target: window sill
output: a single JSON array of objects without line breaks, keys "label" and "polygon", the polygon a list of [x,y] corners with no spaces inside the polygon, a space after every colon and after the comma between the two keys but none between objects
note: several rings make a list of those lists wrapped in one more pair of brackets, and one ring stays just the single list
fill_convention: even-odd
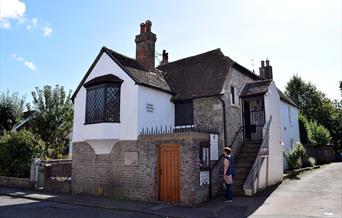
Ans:
[{"label": "window sill", "polygon": [[240,108],[240,105],[232,104],[230,105],[237,108]]}]

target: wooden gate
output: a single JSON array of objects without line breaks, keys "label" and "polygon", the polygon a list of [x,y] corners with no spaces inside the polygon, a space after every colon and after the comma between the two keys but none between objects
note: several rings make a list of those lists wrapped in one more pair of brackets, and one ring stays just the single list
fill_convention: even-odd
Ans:
[{"label": "wooden gate", "polygon": [[180,190],[179,179],[180,181],[179,172],[180,168],[179,151],[179,145],[175,144],[165,144],[159,145],[158,152],[158,188],[159,192],[158,195],[159,201],[174,203],[180,203]]}]

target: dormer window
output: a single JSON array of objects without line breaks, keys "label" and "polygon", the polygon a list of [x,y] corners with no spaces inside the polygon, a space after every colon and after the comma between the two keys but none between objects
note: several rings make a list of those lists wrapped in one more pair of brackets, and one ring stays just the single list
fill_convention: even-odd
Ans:
[{"label": "dormer window", "polygon": [[119,123],[120,121],[120,94],[121,84],[123,80],[111,74],[98,77],[91,80],[84,84],[87,92],[86,97],[86,103],[85,124],[89,124],[106,122]]}]

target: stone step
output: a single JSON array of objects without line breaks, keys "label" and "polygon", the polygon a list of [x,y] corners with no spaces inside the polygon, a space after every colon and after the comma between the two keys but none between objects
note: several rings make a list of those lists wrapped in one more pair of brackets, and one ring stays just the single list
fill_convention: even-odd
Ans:
[{"label": "stone step", "polygon": [[235,164],[235,168],[240,167],[247,167],[247,168],[252,166],[254,162],[255,161],[246,162],[248,161],[241,161]]},{"label": "stone step", "polygon": [[258,153],[258,152],[260,148],[260,146],[253,147],[249,146],[251,147],[243,147],[241,148],[241,152],[249,152]]},{"label": "stone step", "polygon": [[238,167],[240,168],[235,168],[235,171],[236,175],[241,174],[248,174],[250,169],[246,167]]},{"label": "stone step", "polygon": [[249,173],[250,172],[243,172],[245,173],[237,172],[236,171],[234,178],[235,179],[243,179],[247,178],[247,177]]}]

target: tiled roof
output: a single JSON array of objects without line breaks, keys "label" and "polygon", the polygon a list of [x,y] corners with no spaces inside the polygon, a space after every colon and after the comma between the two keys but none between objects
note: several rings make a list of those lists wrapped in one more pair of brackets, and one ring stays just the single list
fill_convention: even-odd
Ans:
[{"label": "tiled roof", "polygon": [[198,97],[211,96],[221,94],[226,77],[230,69],[234,62],[223,54],[219,48],[211,51],[194,56],[178,60],[158,67],[158,69],[162,70],[172,90],[175,94],[174,99],[179,100],[189,99]]},{"label": "tiled roof", "polygon": [[106,48],[105,48],[112,56],[118,62],[124,67],[126,71],[133,79],[136,83],[140,85],[144,85],[162,90],[169,92],[171,92],[171,90],[169,86],[164,77],[163,73],[159,70],[155,69],[151,70],[146,69],[141,65],[134,59],[123,55],[116,52],[110,49]]},{"label": "tiled roof", "polygon": [[294,103],[292,99],[285,95],[282,91],[278,89],[278,92],[281,100],[293,106],[298,108],[298,106]]},{"label": "tiled roof", "polygon": [[257,81],[250,83],[246,83],[243,89],[240,94],[241,97],[251,96],[255,95],[264,94],[268,91],[268,88],[272,80],[263,80],[261,81]]}]

